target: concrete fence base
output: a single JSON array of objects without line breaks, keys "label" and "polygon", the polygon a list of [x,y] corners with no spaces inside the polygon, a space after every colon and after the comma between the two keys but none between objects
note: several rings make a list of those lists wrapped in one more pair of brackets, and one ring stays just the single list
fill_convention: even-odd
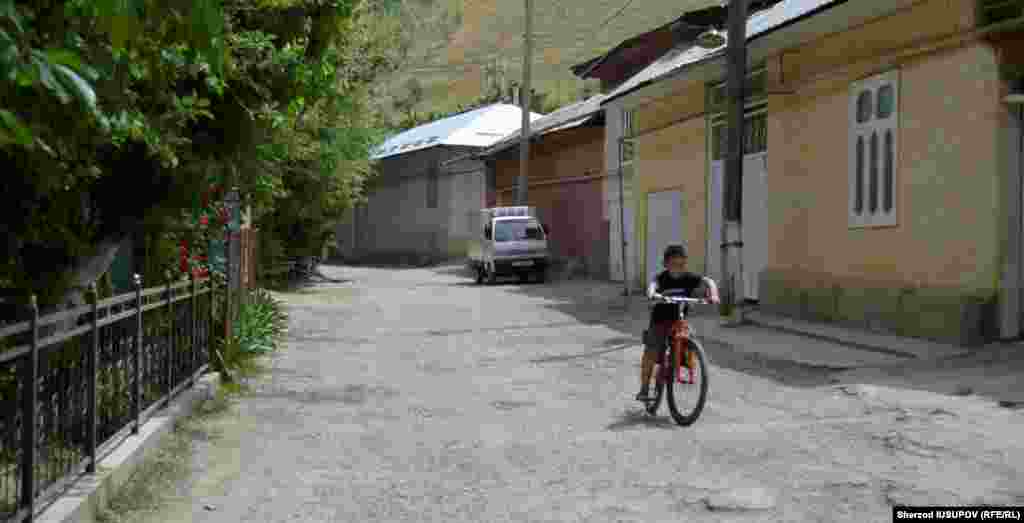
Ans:
[{"label": "concrete fence base", "polygon": [[110,499],[130,480],[145,460],[158,448],[162,438],[172,430],[177,420],[188,415],[202,402],[214,398],[220,384],[219,374],[209,373],[197,380],[194,387],[183,390],[165,409],[157,411],[140,429],[138,435],[130,436],[98,463],[96,473],[83,475],[67,492],[41,511],[34,519],[34,523],[94,523],[99,509],[107,505]]}]

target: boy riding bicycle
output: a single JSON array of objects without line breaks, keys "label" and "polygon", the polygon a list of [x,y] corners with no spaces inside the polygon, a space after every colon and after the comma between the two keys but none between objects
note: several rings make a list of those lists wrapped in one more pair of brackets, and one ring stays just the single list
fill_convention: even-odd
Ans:
[{"label": "boy riding bicycle", "polygon": [[[654,276],[648,286],[647,293],[648,299],[656,299],[663,292],[671,290],[691,297],[700,286],[705,286],[705,297],[712,303],[719,303],[717,286],[711,278],[687,271],[687,251],[683,245],[670,245],[664,251],[663,262],[666,270]],[[641,388],[635,399],[643,402],[649,401],[649,385],[654,367],[666,349],[672,324],[680,319],[680,304],[657,303],[652,309],[647,335],[644,340],[645,347],[641,367]]]}]

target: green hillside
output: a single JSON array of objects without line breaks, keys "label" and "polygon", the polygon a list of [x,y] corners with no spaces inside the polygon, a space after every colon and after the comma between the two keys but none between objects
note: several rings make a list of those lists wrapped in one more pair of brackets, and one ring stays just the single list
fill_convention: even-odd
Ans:
[{"label": "green hillside", "polygon": [[[409,37],[408,60],[400,71],[382,80],[378,91],[385,106],[412,100],[417,111],[446,110],[471,100],[483,92],[490,85],[500,84],[503,74],[507,82],[521,79],[525,6],[523,0],[407,0],[403,24]],[[712,0],[534,0],[534,32],[533,87],[566,104],[580,97],[584,85],[570,71],[570,67],[605,52],[623,40],[669,22],[684,12],[713,5]]]}]

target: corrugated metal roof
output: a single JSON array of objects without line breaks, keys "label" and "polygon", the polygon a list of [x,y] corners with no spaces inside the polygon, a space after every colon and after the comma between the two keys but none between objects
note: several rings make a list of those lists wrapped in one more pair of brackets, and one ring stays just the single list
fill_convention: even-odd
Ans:
[{"label": "corrugated metal roof", "polygon": [[[372,153],[371,159],[375,160],[440,145],[488,147],[521,127],[522,112],[519,106],[506,104],[494,104],[416,127],[398,134],[388,139]],[[530,118],[532,122],[541,118],[541,114],[531,113]]]},{"label": "corrugated metal roof", "polygon": [[[635,90],[643,84],[651,83],[684,67],[720,56],[725,53],[726,45],[713,49],[702,49],[689,42],[670,51],[633,77],[611,92],[605,98],[606,102]],[[747,23],[747,41],[830,4],[839,3],[846,0],[783,0],[771,8],[752,14]]]},{"label": "corrugated metal roof", "polygon": [[[601,103],[605,99],[605,95],[599,94],[585,100],[574,103],[561,108],[535,121],[531,121],[530,130],[530,137],[537,136],[581,125],[587,122],[590,118],[602,111]],[[518,143],[521,137],[521,131],[517,129],[503,138],[480,155],[488,155],[501,151]]]}]

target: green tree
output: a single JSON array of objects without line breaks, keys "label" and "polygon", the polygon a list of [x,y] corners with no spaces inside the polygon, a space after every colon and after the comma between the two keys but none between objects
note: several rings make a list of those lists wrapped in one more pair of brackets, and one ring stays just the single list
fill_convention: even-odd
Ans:
[{"label": "green tree", "polygon": [[153,273],[175,266],[173,245],[179,240],[208,234],[192,213],[211,185],[238,185],[260,222],[272,231],[305,220],[329,220],[359,198],[362,182],[370,171],[367,151],[381,138],[380,117],[373,109],[366,87],[401,60],[402,38],[397,20],[398,0],[0,0],[0,164],[8,174],[1,207],[5,255],[0,263],[0,285],[21,296],[35,291],[47,307],[83,304],[81,288],[104,275],[125,239],[141,229],[161,233],[162,250],[172,252]]}]

